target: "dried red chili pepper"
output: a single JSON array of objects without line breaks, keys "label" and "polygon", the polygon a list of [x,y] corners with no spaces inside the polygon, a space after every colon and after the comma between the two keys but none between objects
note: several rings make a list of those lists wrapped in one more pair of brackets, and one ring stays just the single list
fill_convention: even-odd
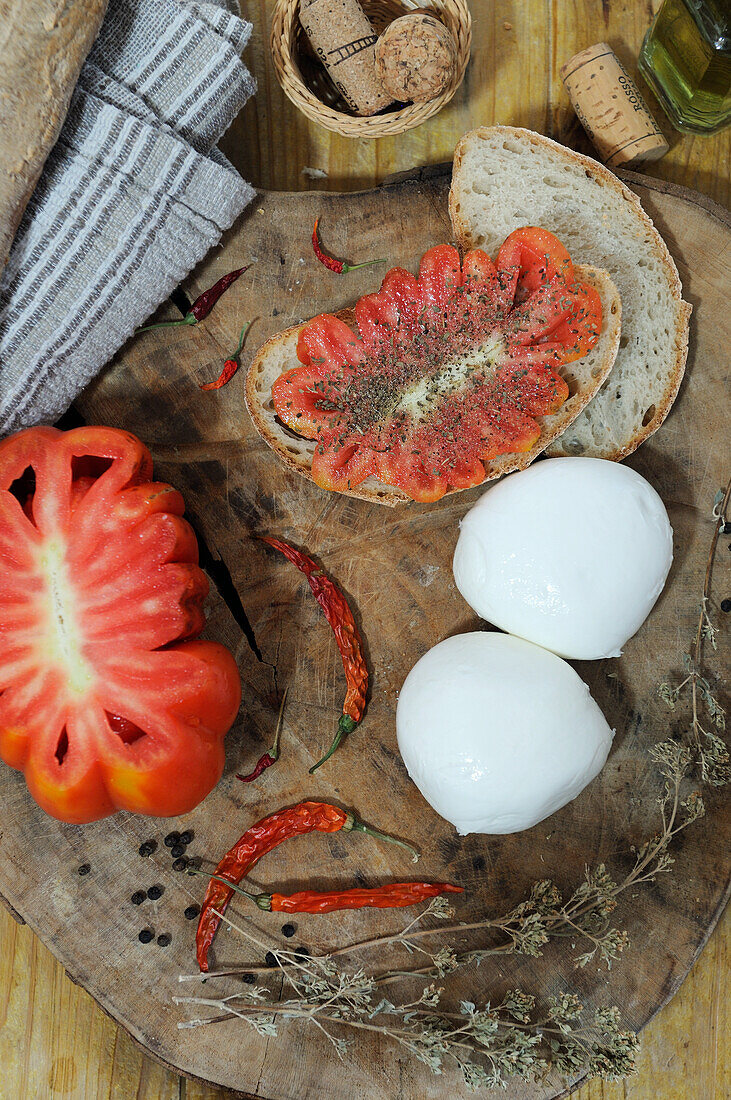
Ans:
[{"label": "dried red chili pepper", "polygon": [[326,267],[330,270],[338,274],[343,274],[363,267],[386,262],[385,259],[376,259],[352,265],[347,264],[343,261],[338,260],[324,252],[321,247],[318,234],[319,215],[315,220],[312,236],[312,242],[314,251],[317,259]]},{"label": "dried red chili pepper", "polygon": [[215,381],[205,384],[200,385],[199,388],[204,391],[221,389],[235,375],[239,367],[238,357],[243,347],[244,337],[250,322],[246,322],[243,327],[240,334],[238,345],[231,359],[226,360],[220,375]]},{"label": "dried red chili pepper", "polygon": [[[409,882],[405,883],[395,883],[373,888],[356,888],[339,891],[302,891],[289,895],[275,893],[254,895],[238,886],[231,887],[234,891],[252,901],[262,910],[276,912],[297,913],[326,913],[350,909],[407,907],[442,894],[464,892],[463,888],[444,883]],[[227,882],[215,875],[210,876],[221,882]],[[206,874],[197,870],[191,870],[195,874]]]},{"label": "dried red chili pepper", "polygon": [[278,811],[262,819],[249,829],[220,861],[210,882],[203,902],[196,935],[197,961],[202,972],[208,971],[208,952],[224,913],[234,893],[234,888],[264,855],[286,840],[315,831],[326,832],[362,832],[405,848],[419,858],[414,848],[404,842],[372,829],[356,819],[353,815],[334,805],[314,802],[303,802],[295,806]]},{"label": "dried red chili pepper", "polygon": [[282,720],[284,708],[288,691],[288,686],[284,692],[280,706],[275,733],[274,741],[270,752],[265,753],[260,757],[252,771],[246,775],[237,774],[236,778],[244,782],[251,782],[258,778],[265,770],[273,765],[279,759],[279,743]]},{"label": "dried red chili pepper", "polygon": [[143,326],[137,329],[137,333],[162,327],[172,327],[182,325],[195,325],[206,317],[223,294],[251,265],[230,271],[196,299],[189,310],[182,319],[151,324]]},{"label": "dried red chili pepper", "polygon": [[262,540],[280,552],[304,574],[334,633],[346,675],[347,691],[342,714],[332,744],[324,756],[308,770],[312,774],[336,751],[344,736],[352,732],[361,720],[364,712],[368,682],[368,672],[363,653],[362,641],[350,608],[341,592],[312,559],[283,541],[269,536],[259,536]]}]

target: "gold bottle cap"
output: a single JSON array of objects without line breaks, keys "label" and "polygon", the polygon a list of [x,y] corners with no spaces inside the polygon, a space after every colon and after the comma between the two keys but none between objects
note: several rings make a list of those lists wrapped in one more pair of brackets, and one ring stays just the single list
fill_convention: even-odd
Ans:
[{"label": "gold bottle cap", "polygon": [[577,54],[562,66],[560,74],[577,115],[604,162],[610,167],[616,167],[640,161],[657,160],[668,151],[669,145],[647,107],[634,81],[607,43],[598,43]]}]

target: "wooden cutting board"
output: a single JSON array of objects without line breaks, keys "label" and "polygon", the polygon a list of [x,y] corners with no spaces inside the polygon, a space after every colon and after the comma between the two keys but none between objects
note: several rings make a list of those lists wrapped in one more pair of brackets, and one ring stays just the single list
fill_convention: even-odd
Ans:
[{"label": "wooden cutting board", "polygon": [[[150,820],[126,814],[81,828],[47,819],[27,795],[21,775],[0,766],[0,892],[78,981],[151,1054],[181,1072],[268,1100],[468,1096],[456,1073],[436,1076],[378,1037],[352,1045],[342,1063],[320,1033],[285,1024],[277,1040],[263,1038],[236,1021],[180,1031],[176,1025],[192,1013],[171,998],[196,987],[178,985],[178,974],[194,972],[194,923],[183,918],[205,884],[173,871],[162,837],[171,829],[192,829],[191,853],[216,860],[256,818],[305,797],[336,801],[383,830],[418,841],[424,851],[417,876],[463,882],[468,892],[458,912],[467,920],[500,914],[522,899],[536,879],[551,877],[568,891],[580,880],[585,865],[606,861],[616,877],[627,872],[631,846],[655,832],[658,779],[648,762],[647,748],[673,731],[681,732],[687,715],[669,713],[657,698],[657,683],[680,670],[696,619],[712,525],[713,494],[728,476],[723,383],[730,341],[728,289],[731,250],[729,216],[698,194],[629,174],[627,178],[661,231],[678,263],[687,299],[694,304],[688,373],[668,423],[629,462],[660,490],[675,530],[675,560],[664,595],[620,660],[576,664],[618,735],[603,774],[575,802],[532,830],[515,836],[461,838],[433,812],[410,783],[397,751],[394,720],[398,688],[418,657],[441,638],[480,626],[454,587],[450,565],[459,521],[481,490],[394,510],[328,494],[288,473],[253,431],[244,403],[243,371],[223,391],[202,393],[197,385],[216,377],[242,326],[252,320],[243,361],[273,332],[317,312],[337,309],[376,284],[368,269],[340,279],[315,263],[308,243],[315,215],[321,214],[323,241],[354,260],[383,254],[412,270],[425,248],[451,237],[446,204],[448,169],[431,169],[370,192],[345,195],[263,193],[184,288],[190,300],[227,270],[252,260],[251,270],[229,291],[205,325],[160,330],[133,339],[77,405],[86,421],[127,427],[150,445],[157,475],[184,491],[189,515],[206,544],[212,591],[207,635],[225,641],[236,653],[243,681],[244,705],[229,739],[225,778],[203,804],[182,820]],[[479,1002],[520,984],[542,997],[573,987],[588,1006],[618,1004],[628,1025],[639,1029],[672,996],[705,943],[729,893],[729,820],[720,797],[707,795],[709,813],[676,843],[674,873],[622,901],[616,914],[631,936],[631,945],[613,969],[574,970],[569,943],[550,948],[537,960],[505,959],[453,984],[456,994]],[[366,719],[336,757],[313,778],[306,773],[330,740],[343,699],[343,676],[333,639],[302,577],[250,536],[268,531],[309,549],[351,596],[369,648],[372,695]],[[408,857],[365,838],[305,837],[273,853],[258,867],[254,885],[289,890],[414,877]],[[257,912],[250,923],[279,941],[307,945],[313,951],[402,926],[403,915],[364,911],[331,918],[299,916],[294,941],[283,941],[280,917]],[[271,742],[281,691],[289,685],[280,765],[245,787],[236,780]],[[215,943],[218,967],[262,962],[236,933],[223,930]],[[718,621],[721,596],[729,595],[727,539],[720,540],[711,613]],[[550,1079],[534,1086],[515,1082],[506,1094],[511,1099],[561,1096],[566,1083]],[[141,945],[137,933],[144,927],[171,933],[171,946]],[[159,901],[133,905],[134,892],[158,883],[165,888]],[[236,990],[237,978],[208,983],[205,994],[221,996]],[[148,859],[137,854],[141,841],[155,837],[158,851]]]}]

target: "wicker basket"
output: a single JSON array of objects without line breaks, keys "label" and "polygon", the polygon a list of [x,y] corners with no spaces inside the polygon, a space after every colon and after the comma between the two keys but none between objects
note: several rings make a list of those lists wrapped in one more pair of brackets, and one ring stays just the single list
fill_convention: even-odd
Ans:
[{"label": "wicker basket", "polygon": [[375,138],[400,133],[416,126],[435,114],[452,98],[462,81],[469,58],[471,41],[471,19],[466,0],[430,0],[428,7],[415,0],[360,0],[373,25],[379,35],[393,19],[413,11],[422,11],[438,17],[452,33],[457,45],[457,63],[453,79],[443,92],[432,100],[385,111],[377,115],[364,117],[354,115],[342,100],[312,50],[300,25],[298,16],[299,0],[277,0],[272,23],[271,45],[276,75],[286,95],[307,117],[328,129],[346,136]]}]

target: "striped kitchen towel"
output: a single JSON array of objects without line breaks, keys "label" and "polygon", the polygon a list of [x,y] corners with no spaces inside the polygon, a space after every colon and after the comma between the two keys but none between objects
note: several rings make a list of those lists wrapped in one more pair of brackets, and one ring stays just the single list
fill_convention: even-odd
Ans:
[{"label": "striped kitchen towel", "polygon": [[17,234],[0,287],[0,434],[57,418],[133,332],[163,302],[234,221],[255,193],[214,146],[254,90],[254,81],[240,58],[252,28],[230,9],[237,0],[112,0],[98,39],[83,68],[60,138],[50,155]]}]

